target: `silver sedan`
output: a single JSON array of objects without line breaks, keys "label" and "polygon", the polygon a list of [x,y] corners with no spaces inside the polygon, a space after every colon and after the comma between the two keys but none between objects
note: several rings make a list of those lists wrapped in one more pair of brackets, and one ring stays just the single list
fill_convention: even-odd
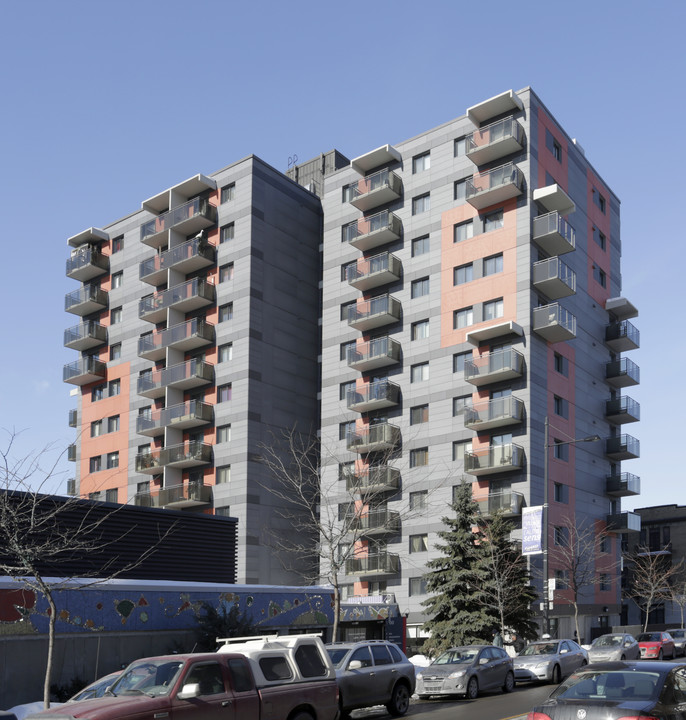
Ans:
[{"label": "silver sedan", "polygon": [[594,640],[588,652],[590,662],[603,662],[640,659],[640,648],[635,638],[631,634],[615,633],[600,636]]},{"label": "silver sedan", "polygon": [[517,656],[513,659],[516,681],[541,681],[559,684],[563,678],[569,675],[578,668],[588,664],[588,653],[571,639],[563,639],[559,640],[548,640],[531,643]]}]

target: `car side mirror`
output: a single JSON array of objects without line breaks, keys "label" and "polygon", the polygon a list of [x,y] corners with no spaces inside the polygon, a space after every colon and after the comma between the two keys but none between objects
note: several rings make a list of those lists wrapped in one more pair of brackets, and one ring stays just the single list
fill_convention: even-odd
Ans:
[{"label": "car side mirror", "polygon": [[200,695],[200,685],[197,683],[190,683],[183,686],[177,697],[182,700],[197,697]]},{"label": "car side mirror", "polygon": [[569,650],[565,648],[560,651],[560,654],[565,654],[569,652]]},{"label": "car side mirror", "polygon": [[488,663],[489,661],[489,659],[484,657],[482,659],[481,657],[478,664],[480,665],[484,665]]},{"label": "car side mirror", "polygon": [[362,668],[362,662],[358,660],[353,660],[348,664],[347,669],[350,670],[357,670]]},{"label": "car side mirror", "polygon": [[624,646],[625,648],[631,647],[632,643],[631,641],[625,641]]}]

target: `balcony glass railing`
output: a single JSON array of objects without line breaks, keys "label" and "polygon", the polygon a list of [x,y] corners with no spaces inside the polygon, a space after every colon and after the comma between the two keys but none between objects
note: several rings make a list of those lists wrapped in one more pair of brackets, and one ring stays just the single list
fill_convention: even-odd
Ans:
[{"label": "balcony glass railing", "polygon": [[495,159],[499,154],[486,154],[487,150],[497,145],[506,145],[506,152],[501,152],[500,156],[520,149],[523,141],[523,131],[518,122],[513,117],[508,117],[478,129],[466,137],[466,155],[472,157],[476,156],[477,165]]},{"label": "balcony glass railing", "polygon": [[190,427],[213,422],[213,406],[196,400],[192,400],[161,409],[150,409],[137,417],[137,433],[142,434],[159,434],[165,427],[174,425]]},{"label": "balcony glass railing", "polygon": [[198,216],[206,218],[209,221],[214,222],[216,218],[216,208],[208,203],[208,199],[195,198],[141,225],[140,232],[140,238],[142,242],[151,237],[167,230],[186,221]]},{"label": "balcony glass railing", "polygon": [[[574,293],[576,288],[576,273],[556,256],[536,262],[533,266],[533,284],[541,289],[550,297],[562,297]],[[567,287],[562,287],[560,284]]]},{"label": "balcony glass railing", "polygon": [[347,407],[350,409],[360,405],[387,406],[399,403],[400,390],[400,386],[386,379],[382,379],[372,383],[368,383],[348,390],[346,395]]},{"label": "balcony glass railing", "polygon": [[397,216],[387,210],[385,210],[377,214],[362,218],[355,222],[344,226],[344,242],[353,243],[359,238],[381,231],[386,230],[393,234],[399,236],[400,230],[400,222]]},{"label": "balcony glass railing", "polygon": [[64,345],[68,347],[75,344],[82,344],[92,346],[107,342],[107,328],[94,321],[87,321],[72,327],[64,331]]},{"label": "balcony glass railing", "polygon": [[500,445],[490,445],[480,449],[465,453],[464,466],[466,472],[477,475],[511,470],[522,467],[524,459],[524,452],[522,447],[512,443]]},{"label": "balcony glass railing", "polygon": [[105,378],[107,367],[105,363],[92,356],[88,356],[64,366],[63,371],[63,381],[68,382],[82,378],[89,378],[93,381],[98,378]]},{"label": "balcony glass railing", "polygon": [[606,454],[610,456],[617,456],[617,459],[625,459],[638,458],[640,455],[640,441],[634,437],[627,434],[623,434],[618,436],[607,438],[606,443]]},{"label": "balcony glass railing", "polygon": [[464,421],[465,426],[477,430],[480,425],[505,424],[518,422],[522,420],[524,412],[524,402],[518,398],[511,396],[507,396],[475,403],[465,410]]},{"label": "balcony glass railing", "polygon": [[185,381],[198,380],[191,384],[195,386],[213,381],[213,366],[197,359],[192,359],[160,370],[154,370],[139,377],[137,383],[137,394],[144,394],[153,390],[181,384]]},{"label": "balcony glass railing", "polygon": [[350,473],[346,475],[346,490],[350,492],[358,492],[362,493],[372,491],[380,492],[391,491],[399,489],[400,473],[399,469],[384,465],[375,465],[354,473]]},{"label": "balcony glass railing", "polygon": [[640,420],[640,404],[633,399],[627,396],[623,396],[611,399],[606,401],[606,416],[628,416],[636,420]]},{"label": "balcony glass railing", "polygon": [[521,172],[514,163],[509,163],[481,173],[476,174],[466,181],[466,199],[469,200],[483,194],[489,193],[506,187],[511,186],[516,193],[520,192],[523,182],[523,176]]},{"label": "balcony glass railing", "polygon": [[640,380],[640,369],[638,365],[628,358],[623,357],[616,360],[606,363],[606,378],[610,381],[615,380],[621,385],[639,384]]},{"label": "balcony glass railing", "polygon": [[79,271],[90,270],[87,274],[93,276],[107,272],[109,268],[109,258],[101,253],[99,249],[86,247],[83,247],[74,252],[66,262],[66,275],[69,276],[83,274]]},{"label": "balcony glass railing", "polygon": [[619,350],[633,349],[640,347],[640,332],[633,324],[626,320],[613,323],[606,327],[605,338],[607,344],[619,343]]},{"label": "balcony glass railing", "polygon": [[198,306],[214,302],[215,296],[215,286],[203,280],[195,278],[191,280],[168,289],[154,294],[139,301],[139,317],[143,319],[150,314],[158,312],[193,299],[203,301]]},{"label": "balcony glass railing", "polygon": [[346,574],[351,575],[358,575],[362,576],[387,574],[388,575],[400,573],[400,562],[399,555],[388,553],[379,553],[381,554],[370,555],[366,557],[354,558],[346,560]]},{"label": "balcony glass railing", "polygon": [[141,336],[138,343],[138,355],[140,356],[180,344],[193,339],[200,340],[196,345],[205,344],[201,341],[209,343],[214,342],[214,326],[196,318],[173,326],[164,330],[155,332]]},{"label": "balcony glass railing", "polygon": [[521,353],[511,348],[490,352],[466,361],[464,367],[464,376],[466,381],[477,385],[499,380],[520,377],[524,371],[524,359]]},{"label": "balcony glass railing", "polygon": [[357,430],[347,434],[346,439],[347,449],[360,452],[371,452],[375,450],[385,450],[393,448],[399,443],[400,437],[400,429],[396,426],[384,422],[375,425],[371,425],[364,429]]},{"label": "balcony glass railing", "polygon": [[521,515],[522,511],[524,497],[521,493],[512,491],[503,491],[489,494],[487,498],[478,500],[479,512],[483,515],[492,515],[498,512],[508,515]]},{"label": "balcony glass railing", "polygon": [[394,533],[399,531],[401,526],[400,515],[398,511],[378,510],[374,510],[363,515],[359,515],[349,518],[349,526],[351,531],[358,532]]},{"label": "balcony glass railing", "polygon": [[558,303],[554,303],[547,305],[534,308],[533,313],[533,330],[538,333],[551,342],[555,342],[576,337],[576,317]]},{"label": "balcony glass railing", "polygon": [[139,264],[139,278],[143,280],[150,275],[175,267],[194,259],[204,259],[206,263],[200,263],[198,267],[213,263],[215,258],[215,249],[203,239],[194,238],[189,241],[143,261]]},{"label": "balcony glass railing", "polygon": [[367,258],[361,258],[353,265],[346,267],[346,278],[348,283],[355,286],[365,279],[370,279],[376,276],[383,275],[388,276],[387,282],[400,278],[401,270],[401,264],[399,259],[390,253],[386,252]]},{"label": "balcony glass railing", "polygon": [[379,316],[389,322],[400,318],[401,310],[401,304],[397,299],[389,295],[382,295],[358,303],[348,309],[348,323],[353,326]]},{"label": "balcony glass railing", "polygon": [[611,495],[625,496],[636,495],[640,494],[640,477],[630,473],[624,472],[620,474],[611,474],[606,477],[606,492]]},{"label": "balcony glass railing", "polygon": [[395,362],[399,362],[401,347],[399,343],[388,336],[383,336],[372,340],[358,343],[353,347],[347,348],[347,362],[349,366],[354,366],[366,363],[372,364],[376,367],[378,367]]},{"label": "balcony glass railing", "polygon": [[167,465],[174,465],[195,466],[211,462],[212,450],[212,445],[195,442],[188,442],[152,450],[136,455],[135,464],[136,472],[148,472],[161,469]]},{"label": "balcony glass railing", "polygon": [[80,305],[94,305],[93,312],[96,308],[95,306],[107,307],[108,301],[108,293],[96,285],[84,285],[83,287],[67,294],[65,298],[65,311],[72,311]]}]

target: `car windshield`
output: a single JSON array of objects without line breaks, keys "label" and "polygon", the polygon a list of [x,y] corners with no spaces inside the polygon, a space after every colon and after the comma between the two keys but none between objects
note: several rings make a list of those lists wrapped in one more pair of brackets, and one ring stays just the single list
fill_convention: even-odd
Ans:
[{"label": "car windshield", "polygon": [[600,700],[612,702],[643,701],[656,700],[662,683],[660,674],[652,672],[632,671],[589,671],[574,674],[557,689],[550,697],[557,699]]},{"label": "car windshield", "polygon": [[327,652],[329,656],[334,667],[339,667],[349,652],[351,648],[327,648]]},{"label": "car windshield", "polygon": [[637,640],[640,642],[657,642],[661,641],[660,633],[642,633],[638,635]]},{"label": "car windshield", "polygon": [[533,643],[528,645],[521,654],[522,656],[545,655],[549,655],[557,653],[557,643]]},{"label": "car windshield", "polygon": [[478,650],[473,648],[454,648],[442,654],[432,663],[433,665],[456,664],[472,662],[478,653]]},{"label": "car windshield", "polygon": [[669,632],[672,637],[681,639],[685,637],[686,637],[686,630],[682,629],[678,629],[676,630],[670,630]]},{"label": "car windshield", "polygon": [[170,692],[183,666],[183,662],[160,659],[152,660],[148,659],[132,663],[112,685],[109,691],[115,695],[123,695],[144,694],[157,696],[166,695]]},{"label": "car windshield", "polygon": [[623,635],[603,635],[595,640],[592,645],[592,648],[609,647],[618,646],[622,644],[623,640]]}]

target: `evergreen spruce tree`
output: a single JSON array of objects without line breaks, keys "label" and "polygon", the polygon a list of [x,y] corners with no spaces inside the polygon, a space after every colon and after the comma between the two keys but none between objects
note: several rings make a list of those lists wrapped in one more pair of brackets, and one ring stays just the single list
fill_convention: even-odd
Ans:
[{"label": "evergreen spruce tree", "polygon": [[430,572],[426,576],[428,592],[434,593],[424,604],[431,618],[423,627],[432,634],[425,646],[429,652],[437,653],[451,646],[480,642],[490,642],[496,625],[493,615],[483,604],[482,587],[487,580],[483,546],[480,542],[480,536],[475,530],[478,507],[473,499],[471,482],[463,482],[457,490],[452,508],[456,516],[442,519],[448,529],[439,533],[442,543],[435,546],[443,554],[427,563]]}]

